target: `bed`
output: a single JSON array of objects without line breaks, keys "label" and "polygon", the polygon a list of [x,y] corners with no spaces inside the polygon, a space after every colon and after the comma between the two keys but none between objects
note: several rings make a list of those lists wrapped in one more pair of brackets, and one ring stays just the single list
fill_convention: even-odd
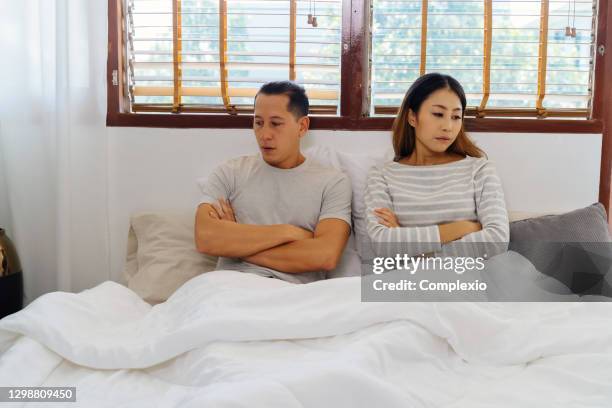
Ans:
[{"label": "bed", "polygon": [[[301,286],[233,271],[214,271],[215,259],[196,252],[193,245],[193,210],[139,212],[131,217],[125,272],[126,286],[110,280],[78,294],[57,292],[41,296],[22,311],[0,321],[0,386],[76,386],[76,402],[64,404],[73,407],[390,407],[608,407],[612,405],[612,306],[606,302],[524,303],[361,302],[360,219],[364,214],[357,196],[353,198],[354,232],[338,269],[329,274],[328,279]],[[549,245],[543,248],[520,244],[532,240],[610,243],[602,207],[594,205],[568,213],[552,215],[511,214],[511,248],[554,276],[585,295],[610,296],[610,265],[605,252],[579,280],[572,272],[572,262],[586,255],[575,245]],[[318,158],[347,171],[352,178],[354,195],[365,181],[366,159],[327,152],[317,152]]]},{"label": "bed", "polygon": [[196,276],[180,288],[165,302],[152,307],[126,287],[110,281],[80,294],[56,293],[45,295],[21,312],[0,321],[0,385],[5,386],[75,386],[78,401],[68,406],[175,407],[484,407],[608,407],[612,398],[612,316],[609,303],[361,303],[358,277],[330,279],[303,286],[229,271],[216,271]]}]

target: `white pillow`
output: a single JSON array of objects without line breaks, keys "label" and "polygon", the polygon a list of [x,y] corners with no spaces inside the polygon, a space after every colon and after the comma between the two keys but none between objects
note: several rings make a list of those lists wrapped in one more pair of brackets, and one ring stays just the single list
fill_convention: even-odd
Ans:
[{"label": "white pillow", "polygon": [[130,233],[128,240],[128,251],[124,273],[129,288],[133,290],[146,301],[152,304],[163,302],[177,289],[190,279],[202,273],[214,270],[217,262],[217,258],[200,253],[196,250],[194,237],[195,221],[195,209],[183,211],[145,212],[132,215]]},{"label": "white pillow", "polygon": [[342,152],[337,152],[343,171],[350,177],[352,185],[352,213],[356,245],[357,251],[363,260],[371,259],[374,255],[370,239],[367,230],[367,223],[365,199],[365,192],[367,184],[367,174],[372,167],[392,160],[394,155],[393,150],[390,148],[384,152],[365,154],[354,154]]},{"label": "white pillow", "polygon": [[123,276],[125,283],[129,282],[133,276],[137,274],[138,271],[137,254],[138,245],[135,233],[133,228],[130,223],[127,245],[126,262],[124,268],[124,272]]},{"label": "white pillow", "polygon": [[326,274],[326,279],[340,278],[342,277],[361,276],[361,259],[357,250],[354,233],[352,231],[339,263],[335,269]]},{"label": "white pillow", "polygon": [[[361,276],[361,259],[359,255],[356,233],[355,219],[353,217],[353,225],[351,229],[351,235],[348,241],[339,264],[334,270],[326,274],[327,279],[343,277],[357,276]],[[332,167],[345,172],[351,178],[350,173],[344,169],[339,157],[339,153],[330,147],[322,145],[317,145],[309,148],[304,151],[304,155],[310,159],[312,159],[323,165]],[[353,189],[352,208],[354,208],[355,192]],[[352,187],[354,188],[354,182],[351,180]]]}]

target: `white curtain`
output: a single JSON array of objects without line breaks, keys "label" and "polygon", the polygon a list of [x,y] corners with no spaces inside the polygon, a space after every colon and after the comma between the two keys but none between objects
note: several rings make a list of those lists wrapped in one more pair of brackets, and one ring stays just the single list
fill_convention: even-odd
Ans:
[{"label": "white curtain", "polygon": [[54,290],[79,291],[91,287],[109,278],[109,257],[107,203],[107,135],[105,125],[106,96],[107,0],[0,0],[0,139],[0,227],[5,229],[17,247],[24,272],[26,303],[43,294]]}]

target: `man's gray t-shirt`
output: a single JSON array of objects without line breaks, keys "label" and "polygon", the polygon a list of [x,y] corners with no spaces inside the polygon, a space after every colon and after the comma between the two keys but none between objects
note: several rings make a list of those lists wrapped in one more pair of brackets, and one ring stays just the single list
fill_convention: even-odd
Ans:
[{"label": "man's gray t-shirt", "polygon": [[[217,167],[207,179],[197,180],[202,193],[200,203],[216,203],[220,197],[229,200],[238,223],[259,225],[290,224],[313,231],[322,219],[335,218],[343,220],[351,226],[351,184],[347,176],[339,170],[324,166],[309,158],[297,167],[289,169],[280,169],[267,164],[259,154],[232,159]],[[297,273],[285,273],[253,264],[239,259],[220,257],[217,269],[226,269],[254,273],[264,276],[277,278],[296,283],[306,283],[325,278],[324,271]]]}]

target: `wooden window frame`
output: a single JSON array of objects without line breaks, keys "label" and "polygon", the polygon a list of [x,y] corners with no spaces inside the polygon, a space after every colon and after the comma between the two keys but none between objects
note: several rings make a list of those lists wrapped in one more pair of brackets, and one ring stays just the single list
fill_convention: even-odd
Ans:
[{"label": "wooden window frame", "polygon": [[[612,0],[599,0],[597,29],[595,45],[595,63],[591,119],[525,118],[487,118],[469,117],[465,119],[465,129],[470,132],[533,133],[603,133],[599,199],[608,209],[611,200],[612,144],[612,86],[606,87],[602,84],[612,84],[612,29],[607,29],[607,21],[612,22]],[[393,117],[366,117],[369,102],[367,91],[369,84],[369,40],[366,21],[369,16],[370,0],[343,0],[342,35],[340,116],[311,115],[311,129],[349,130],[390,130]],[[107,126],[128,127],[201,128],[252,128],[252,119],[250,115],[171,113],[125,113],[125,107],[127,103],[124,84],[123,60],[125,52],[122,46],[122,29],[119,23],[122,11],[121,0],[108,0],[108,48],[107,71]],[[606,49],[603,57],[597,50],[602,46]]]}]

